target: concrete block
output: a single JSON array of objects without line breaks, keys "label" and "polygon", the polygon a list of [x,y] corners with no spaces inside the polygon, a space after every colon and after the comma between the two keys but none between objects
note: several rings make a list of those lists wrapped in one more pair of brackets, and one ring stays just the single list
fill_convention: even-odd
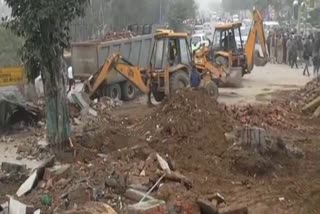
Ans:
[{"label": "concrete block", "polygon": [[11,173],[26,172],[27,168],[25,164],[19,164],[6,162],[2,162],[1,166],[1,170],[7,173]]},{"label": "concrete block", "polygon": [[27,180],[21,185],[16,194],[19,198],[20,197],[24,195],[32,190],[36,182],[37,178],[37,170],[35,170]]},{"label": "concrete block", "polygon": [[128,206],[128,214],[166,214],[166,204],[164,201],[156,200],[148,200],[150,201],[143,202]]},{"label": "concrete block", "polygon": [[207,200],[203,199],[199,199],[198,198],[197,203],[200,208],[201,212],[201,214],[218,214],[218,211],[217,206],[214,205],[214,204]]},{"label": "concrete block", "polygon": [[[137,201],[139,201],[144,197],[146,193],[144,192],[139,191],[134,189],[128,189],[125,194],[126,197],[131,200],[139,202]],[[152,200],[156,200],[154,198],[150,196],[146,196],[146,197],[144,201]]]}]

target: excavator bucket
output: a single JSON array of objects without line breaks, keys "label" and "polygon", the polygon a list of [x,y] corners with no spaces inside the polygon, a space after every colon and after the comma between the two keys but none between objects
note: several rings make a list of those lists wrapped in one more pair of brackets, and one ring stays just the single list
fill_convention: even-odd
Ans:
[{"label": "excavator bucket", "polygon": [[269,61],[269,59],[264,57],[261,57],[260,54],[255,54],[254,63],[254,65],[258,67],[262,67],[266,65]]},{"label": "excavator bucket", "polygon": [[242,83],[242,67],[234,67],[229,70],[228,75],[227,75],[223,85],[225,87],[241,87]]}]

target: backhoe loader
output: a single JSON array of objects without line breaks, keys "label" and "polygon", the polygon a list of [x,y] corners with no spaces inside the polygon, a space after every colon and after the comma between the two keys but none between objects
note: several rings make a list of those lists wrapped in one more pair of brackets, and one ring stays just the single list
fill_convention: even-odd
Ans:
[{"label": "backhoe loader", "polygon": [[[155,35],[154,38],[153,50],[151,55],[149,67],[147,70],[143,70],[137,66],[133,65],[119,54],[114,54],[108,59],[106,61],[99,71],[89,78],[85,85],[85,92],[92,98],[99,97],[100,92],[103,90],[103,86],[108,80],[108,75],[113,71],[119,72],[122,75],[144,94],[148,94],[148,102],[151,103],[151,94],[154,98],[158,103],[159,102],[176,90],[189,86],[191,73],[194,68],[192,61],[192,57],[188,42],[188,35],[185,33],[176,33],[170,30],[158,30]],[[207,91],[211,95],[216,99],[218,95],[218,89],[216,85],[212,80],[216,78],[211,72],[204,72],[200,75],[201,79],[201,84]]]},{"label": "backhoe loader", "polygon": [[[223,75],[220,79],[222,80],[222,85],[227,86],[240,86],[241,82],[242,76],[251,72],[254,66],[254,64],[258,66],[264,66],[268,61],[268,56],[263,26],[263,20],[261,15],[258,10],[253,10],[253,21],[248,38],[244,46],[241,36],[241,29],[242,23],[238,22],[225,24],[220,24],[215,27],[212,43],[209,48],[202,48],[194,54],[194,61],[198,69],[204,69],[205,71],[209,71],[213,73]],[[255,50],[256,42],[257,38],[259,40],[263,54],[261,58]],[[236,43],[235,37],[237,31],[241,41],[240,48]]]},{"label": "backhoe loader", "polygon": [[[241,37],[241,23],[234,23],[224,24],[216,26],[215,31],[213,38],[212,52],[214,59],[215,59],[229,69],[240,67],[242,76],[249,73],[253,70],[254,64],[258,66],[265,66],[268,61],[268,55],[267,51],[265,33],[264,35],[263,18],[258,10],[254,10],[252,14],[253,18],[253,22],[245,45],[243,45],[243,41]],[[259,56],[255,50],[257,39],[261,46],[263,56]],[[236,42],[236,38],[235,40],[236,30],[240,37],[241,43],[239,48]]]}]

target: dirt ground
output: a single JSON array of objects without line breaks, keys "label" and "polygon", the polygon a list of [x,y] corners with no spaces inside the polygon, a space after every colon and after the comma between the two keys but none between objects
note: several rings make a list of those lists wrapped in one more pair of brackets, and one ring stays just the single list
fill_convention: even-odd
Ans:
[{"label": "dirt ground", "polygon": [[[244,77],[243,87],[238,89],[222,88],[219,100],[222,105],[215,102],[197,92],[183,93],[175,95],[173,99],[162,105],[158,105],[152,108],[146,105],[144,97],[131,103],[125,103],[119,108],[112,110],[110,117],[99,117],[95,123],[90,123],[84,129],[98,129],[89,135],[84,131],[75,138],[84,148],[80,149],[75,163],[70,171],[70,179],[78,181],[82,178],[96,177],[90,181],[80,182],[83,194],[88,188],[86,185],[92,181],[92,185],[104,183],[106,176],[118,175],[118,169],[125,174],[135,175],[137,166],[142,162],[147,165],[147,159],[150,153],[155,151],[171,160],[176,169],[192,181],[193,186],[190,190],[180,187],[163,192],[159,191],[157,197],[166,200],[173,195],[190,199],[218,193],[224,196],[228,206],[247,206],[251,214],[283,214],[306,214],[320,213],[320,138],[318,134],[320,130],[319,121],[301,113],[298,108],[291,108],[288,103],[294,91],[302,87],[312,78],[303,77],[301,69],[291,69],[284,65],[268,65],[263,68],[255,68],[252,74]],[[229,133],[233,128],[245,125],[255,125],[265,128],[276,148],[269,148],[268,152],[258,153],[249,149],[235,148],[225,137],[225,133]],[[39,203],[39,196],[43,194],[61,194],[59,187],[55,188],[50,191],[38,188],[22,200],[35,204]],[[81,198],[75,190],[70,197],[81,204],[85,195]],[[292,148],[298,147],[298,155],[293,155],[282,145],[288,145]],[[103,159],[94,160],[97,153],[109,154]],[[8,194],[14,193],[12,186],[7,185]],[[109,194],[117,194],[124,191],[121,188]],[[146,170],[147,177],[155,172],[151,170]],[[0,181],[1,194],[3,192]],[[63,185],[69,187],[70,183]],[[95,170],[93,166],[99,166]]]},{"label": "dirt ground", "polygon": [[[230,172],[226,165],[221,162],[222,157],[210,152],[208,145],[199,144],[200,141],[193,140],[191,144],[174,145],[166,144],[156,141],[152,143],[152,147],[164,154],[170,154],[177,162],[177,167],[188,177],[193,179],[195,185],[193,189],[197,195],[213,194],[218,192],[225,196],[227,203],[233,206],[248,206],[250,213],[256,214],[264,213],[268,214],[277,213],[320,213],[320,155],[320,136],[316,134],[320,128],[314,121],[309,121],[309,116],[302,116],[298,113],[290,113],[290,116],[284,116],[295,124],[300,124],[296,128],[286,124],[280,125],[282,122],[270,128],[270,134],[284,138],[287,142],[300,148],[305,153],[304,158],[296,160],[287,160],[285,155],[276,158],[280,161],[275,162],[275,170],[268,174],[261,176],[255,174],[247,175],[237,171]],[[263,68],[255,68],[252,74],[244,77],[243,87],[238,89],[222,88],[220,92],[219,102],[229,105],[263,104],[268,108],[270,101],[275,99],[279,101],[287,99],[292,90],[298,90],[313,78],[303,77],[300,69],[291,69],[284,65],[269,65]],[[155,108],[150,108],[144,104],[137,104],[121,108],[113,114],[119,118],[125,117],[132,121],[144,121],[152,115]],[[156,118],[157,123],[161,123],[160,118]],[[191,157],[191,153],[197,157]],[[270,114],[264,117],[269,118]],[[262,165],[262,168],[268,166]]]}]

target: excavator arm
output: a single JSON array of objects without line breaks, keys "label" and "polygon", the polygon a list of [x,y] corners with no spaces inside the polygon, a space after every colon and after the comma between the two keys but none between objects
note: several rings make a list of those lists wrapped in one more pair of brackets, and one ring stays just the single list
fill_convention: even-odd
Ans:
[{"label": "excavator arm", "polygon": [[258,65],[263,66],[268,62],[268,54],[266,44],[266,40],[264,32],[263,19],[259,11],[255,9],[253,12],[253,24],[252,26],[246,42],[245,49],[245,54],[246,52],[248,71],[251,72],[254,66],[255,54],[255,49],[256,41],[258,38],[262,50],[263,56],[256,58],[259,61]]},{"label": "excavator arm", "polygon": [[107,81],[108,74],[114,69],[122,75],[136,87],[141,91],[146,94],[149,93],[150,90],[148,86],[143,80],[141,70],[139,67],[133,65],[118,54],[114,54],[108,59],[107,59],[105,63],[99,71],[91,77],[89,79],[86,83],[86,84],[90,98],[91,97],[95,94],[100,86],[106,81]]},{"label": "excavator arm", "polygon": [[207,71],[211,73],[211,74],[215,76],[215,78],[220,79],[222,78],[224,71],[222,66],[208,60],[207,57],[209,54],[209,49],[203,45],[198,50],[194,52],[194,62],[198,70]]}]

